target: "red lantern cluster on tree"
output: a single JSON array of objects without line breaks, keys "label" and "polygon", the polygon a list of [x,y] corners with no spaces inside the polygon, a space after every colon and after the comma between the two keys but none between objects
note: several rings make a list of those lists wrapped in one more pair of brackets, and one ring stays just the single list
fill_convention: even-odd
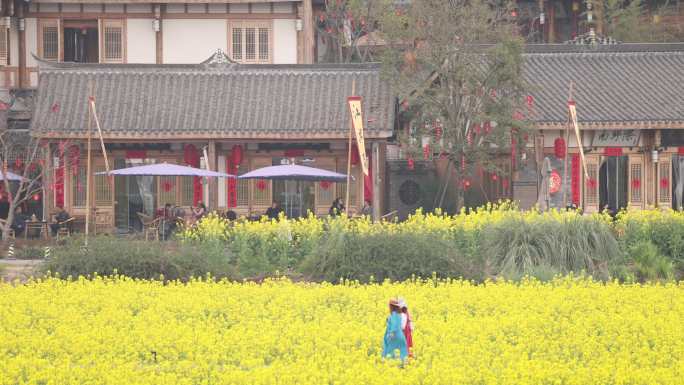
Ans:
[{"label": "red lantern cluster on tree", "polygon": [[528,108],[532,108],[534,104],[534,97],[531,95],[527,95],[526,100],[526,101]]},{"label": "red lantern cluster on tree", "polygon": [[242,163],[243,159],[243,149],[241,145],[234,145],[231,150],[231,154],[232,160],[234,165],[238,165]]},{"label": "red lantern cluster on tree", "polygon": [[484,122],[483,123],[483,129],[485,134],[487,134],[491,133],[492,129],[492,126],[490,121],[486,121]]},{"label": "red lantern cluster on tree", "polygon": [[430,145],[428,144],[426,144],[423,148],[423,156],[424,160],[429,160],[431,153]]},{"label": "red lantern cluster on tree", "polygon": [[565,140],[561,137],[559,137],[555,139],[554,144],[554,153],[556,158],[560,159],[564,159],[566,155],[566,145]]},{"label": "red lantern cluster on tree", "polygon": [[442,136],[443,132],[443,129],[441,124],[442,123],[437,120],[434,124],[434,133],[436,140],[440,140]]}]

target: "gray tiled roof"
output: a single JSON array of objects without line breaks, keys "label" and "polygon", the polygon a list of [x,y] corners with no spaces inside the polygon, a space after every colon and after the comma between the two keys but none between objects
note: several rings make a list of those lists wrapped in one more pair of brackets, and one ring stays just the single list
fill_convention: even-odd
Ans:
[{"label": "gray tiled roof", "polygon": [[183,137],[250,138],[332,138],[347,136],[349,128],[349,114],[346,99],[351,93],[354,80],[357,94],[363,97],[367,137],[391,137],[394,121],[395,99],[387,82],[380,80],[380,66],[375,64],[355,65],[264,65],[208,64],[194,65],[77,65],[71,64],[45,65],[41,68],[32,126],[35,135],[83,135],[87,129],[87,103],[91,82],[94,86],[98,114],[105,137]]},{"label": "gray tiled roof", "polygon": [[578,118],[580,122],[600,124],[624,122],[646,124],[668,123],[684,127],[684,44],[650,45],[633,45],[615,46],[597,50],[581,50],[573,46],[529,47],[525,56],[525,76],[532,88],[531,93],[534,98],[533,118],[539,123],[565,123],[567,119],[567,101],[570,82],[574,82],[574,98],[577,103]]}]

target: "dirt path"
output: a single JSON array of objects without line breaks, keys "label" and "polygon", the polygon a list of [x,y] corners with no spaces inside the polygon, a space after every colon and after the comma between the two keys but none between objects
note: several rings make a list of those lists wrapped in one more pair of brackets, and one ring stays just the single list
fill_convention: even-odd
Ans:
[{"label": "dirt path", "polygon": [[9,282],[19,279],[21,282],[26,281],[29,277],[33,275],[36,269],[43,261],[41,260],[28,260],[6,259],[0,259],[0,279]]}]

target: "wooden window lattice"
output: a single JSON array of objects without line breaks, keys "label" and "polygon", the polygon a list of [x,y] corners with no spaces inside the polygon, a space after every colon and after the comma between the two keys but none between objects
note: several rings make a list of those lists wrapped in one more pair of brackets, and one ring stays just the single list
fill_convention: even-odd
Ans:
[{"label": "wooden window lattice", "polygon": [[630,164],[630,201],[633,203],[642,203],[642,163]]},{"label": "wooden window lattice", "polygon": [[232,22],[229,31],[229,39],[232,59],[239,62],[248,63],[271,63],[271,40],[272,26],[266,22]]},{"label": "wooden window lattice", "polygon": [[9,53],[8,32],[8,28],[0,28],[0,66],[5,66],[9,64]]},{"label": "wooden window lattice", "polygon": [[598,165],[590,163],[591,164],[587,164],[587,169],[588,179],[585,184],[585,203],[588,205],[598,205]]},{"label": "wooden window lattice", "polygon": [[46,60],[59,60],[59,28],[56,21],[53,23],[44,23],[42,26],[41,36],[42,40],[42,58]]},{"label": "wooden window lattice", "polygon": [[102,21],[103,33],[103,61],[111,63],[121,63],[124,61],[123,46],[123,22],[118,20]]},{"label": "wooden window lattice", "polygon": [[659,179],[658,177],[659,202],[667,203],[671,203],[671,167],[670,160],[669,158],[666,160],[662,160],[659,164]]}]

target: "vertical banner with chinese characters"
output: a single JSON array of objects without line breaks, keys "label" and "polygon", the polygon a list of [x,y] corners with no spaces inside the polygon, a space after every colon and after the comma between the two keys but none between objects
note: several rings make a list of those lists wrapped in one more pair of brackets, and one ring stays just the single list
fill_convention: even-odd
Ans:
[{"label": "vertical banner with chinese characters", "polygon": [[355,134],[360,161],[364,175],[369,175],[367,153],[366,155],[363,131],[362,99],[360,96],[350,96],[348,99],[352,122],[352,126]]}]

